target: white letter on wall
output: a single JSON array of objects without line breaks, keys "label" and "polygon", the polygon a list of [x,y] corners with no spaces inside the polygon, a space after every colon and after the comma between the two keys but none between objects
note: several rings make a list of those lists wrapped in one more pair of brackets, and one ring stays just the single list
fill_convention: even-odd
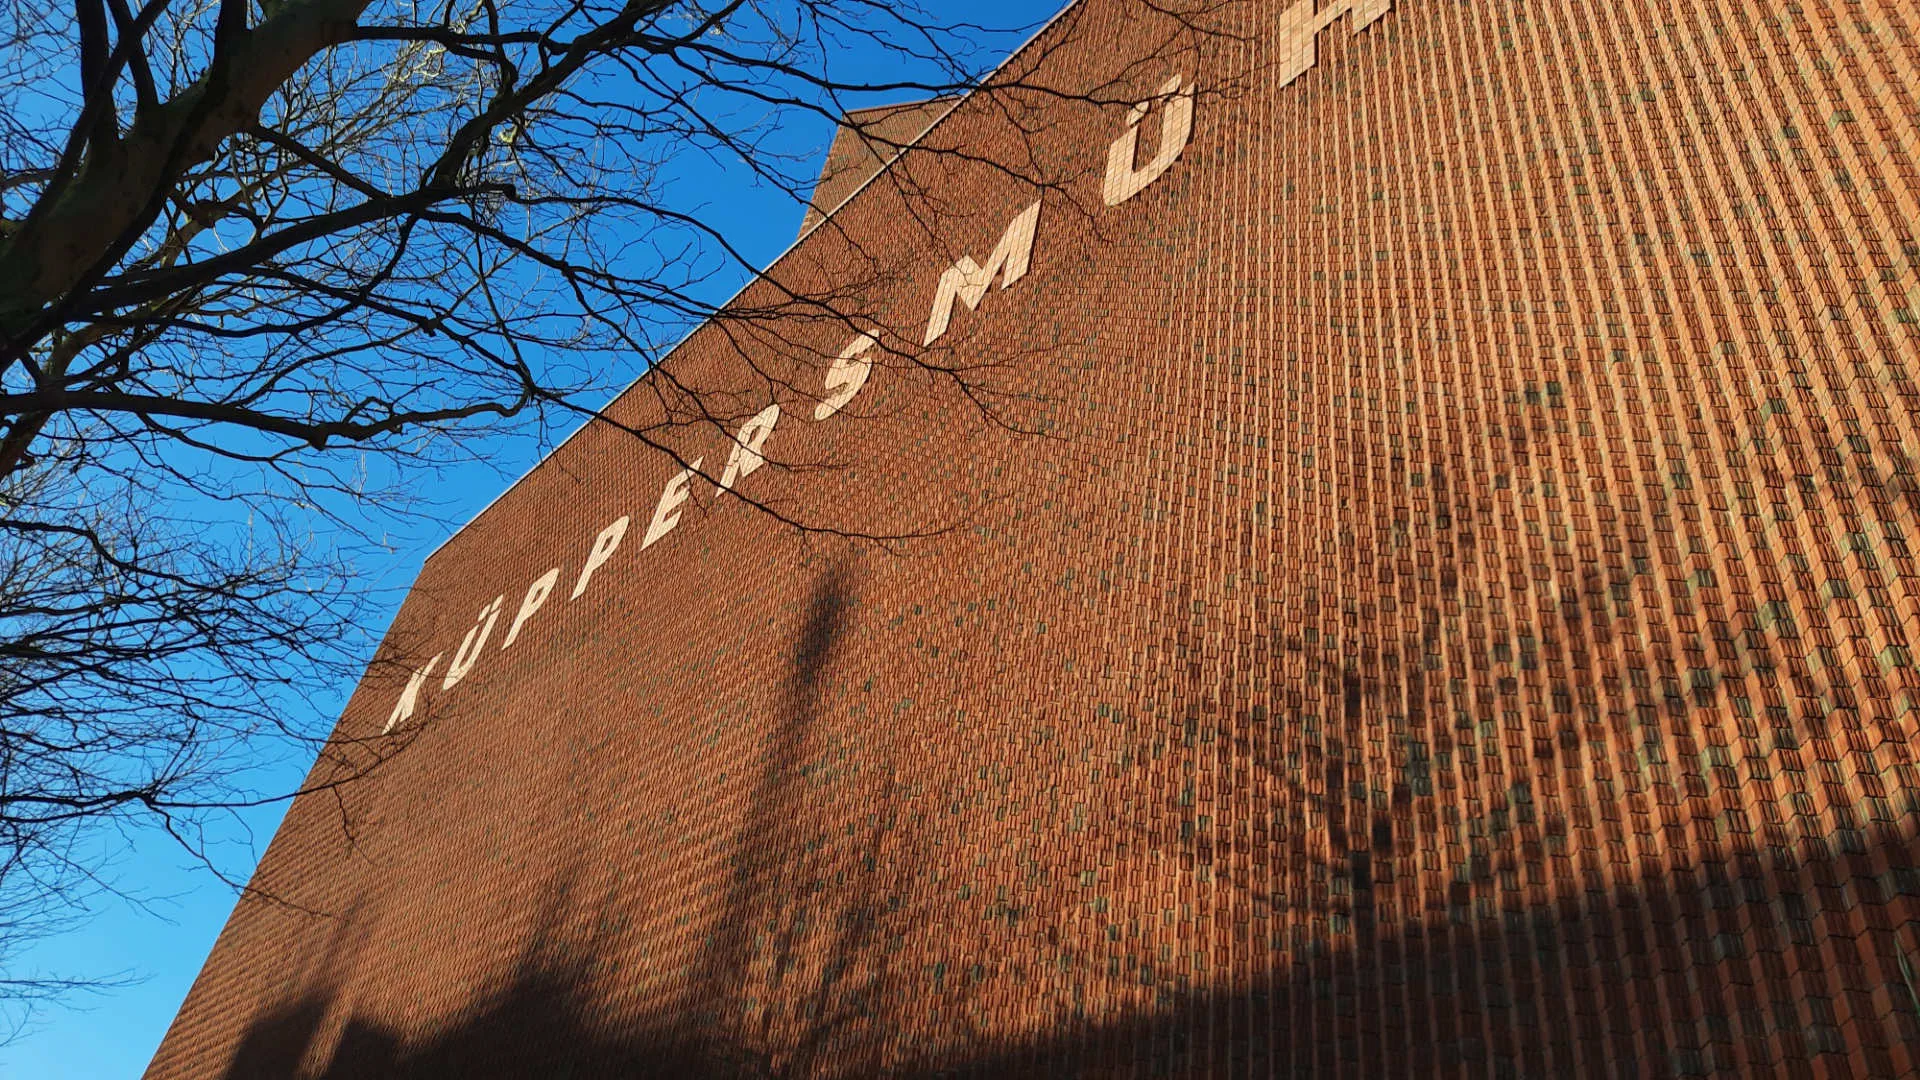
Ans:
[{"label": "white letter on wall", "polygon": [[760,450],[779,419],[780,407],[774,403],[746,422],[737,435],[719,486],[720,491],[730,491],[735,483],[755,471],[765,463]]},{"label": "white letter on wall", "polygon": [[1276,87],[1284,87],[1313,67],[1317,59],[1316,40],[1318,33],[1342,14],[1351,13],[1350,34],[1357,34],[1385,15],[1391,9],[1391,0],[1334,0],[1316,14],[1313,0],[1301,0],[1281,15],[1277,29],[1280,53]]},{"label": "white letter on wall", "polygon": [[435,655],[425,666],[412,673],[406,686],[382,730],[383,735],[389,733],[398,725],[410,719],[416,709],[418,697],[428,678],[441,659],[441,655]]},{"label": "white letter on wall", "polygon": [[983,267],[966,254],[942,273],[923,343],[930,345],[948,330],[955,298],[962,300],[970,310],[976,309],[989,288],[995,275],[1003,270],[1001,288],[1005,289],[1023,276],[1028,268],[1041,204],[1038,200],[1013,219]]},{"label": "white letter on wall", "polygon": [[623,516],[611,524],[599,534],[571,593],[569,600],[577,599],[582,595],[595,571],[608,560],[617,549],[630,523],[630,517]]},{"label": "white letter on wall", "polygon": [[668,533],[677,525],[679,518],[677,508],[686,502],[690,495],[688,481],[700,468],[702,459],[695,459],[691,466],[677,474],[666,485],[642,545],[644,550]]},{"label": "white letter on wall", "polygon": [[560,567],[555,567],[533,583],[524,597],[523,602],[500,648],[504,650],[516,640],[525,622],[545,604],[557,582],[561,571]]},{"label": "white letter on wall", "polygon": [[1154,157],[1144,166],[1136,170],[1134,165],[1138,150],[1139,124],[1151,107],[1152,101],[1138,103],[1129,113],[1127,131],[1110,146],[1103,192],[1105,205],[1116,206],[1127,201],[1149,186],[1170,168],[1190,140],[1195,88],[1192,84],[1181,90],[1182,76],[1176,74],[1159,89],[1157,97],[1163,100],[1161,129]]},{"label": "white letter on wall", "polygon": [[836,358],[825,379],[825,385],[828,395],[816,407],[814,415],[816,421],[823,421],[836,413],[856,396],[869,376],[872,360],[866,355],[877,343],[870,334],[862,334]]},{"label": "white letter on wall", "polygon": [[496,598],[482,609],[476,620],[476,625],[468,630],[443,680],[442,689],[451,689],[469,673],[481,655],[485,644],[504,604],[504,594]]}]

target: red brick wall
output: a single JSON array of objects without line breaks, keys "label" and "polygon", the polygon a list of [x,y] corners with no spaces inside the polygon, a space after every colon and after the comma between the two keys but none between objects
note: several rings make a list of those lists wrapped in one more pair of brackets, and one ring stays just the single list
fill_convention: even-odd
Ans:
[{"label": "red brick wall", "polygon": [[871,179],[903,149],[917,139],[953,105],[951,99],[937,98],[925,101],[857,110],[848,113],[837,129],[822,165],[820,177],[811,196],[799,230],[802,235]]},{"label": "red brick wall", "polygon": [[[821,423],[795,391],[746,492],[817,525],[936,535],[888,546],[798,533],[698,482],[677,530],[644,552],[639,541],[675,463],[604,424],[575,437],[429,561],[381,657],[450,656],[484,603],[507,598],[485,658],[451,691],[434,675],[404,751],[346,792],[301,798],[267,853],[255,883],[306,909],[242,902],[148,1073],[151,1077],[416,1076],[1905,1076],[1920,1062],[1913,620],[1920,610],[1916,476],[1920,38],[1900,2],[1404,0],[1358,37],[1336,20],[1308,72],[1280,86],[1276,2],[1233,6],[1229,34],[1196,41],[1129,0],[1086,0],[1010,66],[1068,91],[1122,78],[1114,105],[1039,99],[1031,113],[967,102],[900,164],[913,184],[874,183],[775,269],[794,288],[845,287],[858,315],[918,343],[941,269],[963,252],[981,258],[1047,180],[1031,269],[914,357],[970,371],[1026,435],[992,425],[939,374],[890,359],[844,412]],[[733,423],[766,405],[769,385],[816,386],[846,326],[767,313],[761,287],[618,403],[624,423],[660,420],[670,381],[707,392]],[[1099,198],[1107,144],[1170,71],[1200,78],[1191,145],[1157,184],[1115,209]],[[378,664],[341,719],[343,738],[378,732],[404,681]],[[578,601],[566,595],[596,533],[624,513],[634,528]],[[530,581],[559,564],[560,588],[509,650],[497,644]],[[726,436],[695,424],[666,442],[717,471]]]}]

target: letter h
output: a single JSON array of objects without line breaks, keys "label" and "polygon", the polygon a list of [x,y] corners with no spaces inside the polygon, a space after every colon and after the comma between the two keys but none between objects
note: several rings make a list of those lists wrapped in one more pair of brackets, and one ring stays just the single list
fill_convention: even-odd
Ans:
[{"label": "letter h", "polygon": [[1318,12],[1314,10],[1315,0],[1301,0],[1281,14],[1277,33],[1280,55],[1277,87],[1285,87],[1316,64],[1316,36],[1342,14],[1351,14],[1350,33],[1355,35],[1385,15],[1390,8],[1392,0],[1334,0]]}]

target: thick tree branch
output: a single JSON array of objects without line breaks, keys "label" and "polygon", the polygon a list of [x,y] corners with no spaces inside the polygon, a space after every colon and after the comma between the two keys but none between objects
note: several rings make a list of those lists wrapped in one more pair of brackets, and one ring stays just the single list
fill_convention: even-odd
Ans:
[{"label": "thick tree branch", "polygon": [[376,419],[304,420],[222,403],[106,391],[54,391],[0,396],[0,413],[45,413],[70,411],[175,417],[231,425],[300,441],[320,448],[332,441],[360,442],[407,429],[485,416],[508,417],[517,414],[534,399],[530,392],[513,401],[483,401],[452,407],[409,411],[395,407],[395,403],[375,398],[365,399],[351,411],[356,414],[364,410],[381,410]]},{"label": "thick tree branch", "polygon": [[137,106],[136,113],[149,111],[159,105],[159,96],[145,50],[139,39],[142,32],[125,0],[108,0],[108,7],[113,17],[122,53],[127,56],[128,68],[135,86]]},{"label": "thick tree branch", "polygon": [[205,161],[223,140],[257,121],[260,107],[302,65],[326,48],[348,39],[367,0],[288,0],[255,29],[244,29],[244,19],[228,11],[242,0],[223,0],[215,61],[208,75],[169,101],[138,117],[123,141],[116,169],[81,169],[74,181],[37,209],[0,247],[0,370],[19,360],[47,329],[64,319],[78,290],[108,269],[151,223],[174,180],[189,166]]}]

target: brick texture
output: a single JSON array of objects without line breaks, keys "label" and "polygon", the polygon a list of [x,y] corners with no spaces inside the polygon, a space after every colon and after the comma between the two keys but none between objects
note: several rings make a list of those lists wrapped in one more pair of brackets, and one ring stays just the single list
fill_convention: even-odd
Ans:
[{"label": "brick texture", "polygon": [[903,149],[915,141],[954,104],[951,99],[939,98],[923,101],[850,111],[836,130],[800,228],[802,236],[881,171]]},{"label": "brick texture", "polygon": [[[932,533],[889,545],[796,531],[696,480],[677,529],[644,551],[640,539],[676,462],[604,422],[579,433],[431,558],[338,728],[343,741],[377,734],[414,662],[454,648],[495,595],[506,612],[472,673],[446,691],[436,671],[395,755],[368,778],[294,804],[255,878],[287,903],[241,902],[149,1070],[154,1080],[290,1076],[1907,1077],[1920,1070],[1920,776],[1914,764],[1919,511],[1920,37],[1904,0],[1401,0],[1359,35],[1335,19],[1305,73],[1282,83],[1281,3],[1229,3],[1201,34],[1135,0],[1083,0],[997,76],[1105,98],[969,99],[773,269],[784,287],[837,295],[905,342],[840,414],[817,422],[807,395],[850,333],[757,285],[616,404],[616,420],[641,427],[682,415],[696,390],[732,425],[776,398],[786,410],[744,490],[779,511],[861,534]],[[1100,200],[1108,145],[1172,72],[1198,80],[1191,144],[1158,182],[1116,208]],[[1044,200],[1030,270],[918,349],[941,269],[987,252],[1033,198]],[[726,430],[689,421],[655,440],[717,471]],[[624,514],[634,527],[578,600],[566,596],[598,532]],[[530,582],[559,565],[559,587],[510,648],[497,647]],[[962,366],[992,418],[935,368]]]}]

